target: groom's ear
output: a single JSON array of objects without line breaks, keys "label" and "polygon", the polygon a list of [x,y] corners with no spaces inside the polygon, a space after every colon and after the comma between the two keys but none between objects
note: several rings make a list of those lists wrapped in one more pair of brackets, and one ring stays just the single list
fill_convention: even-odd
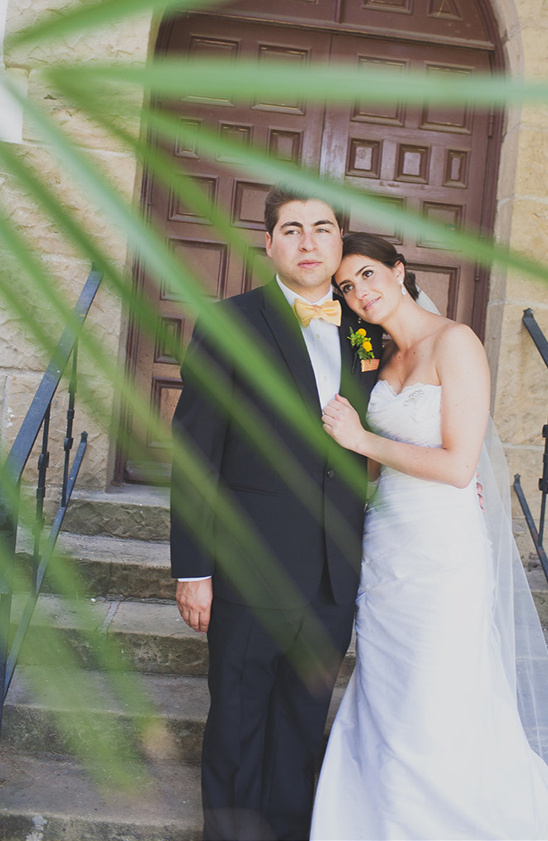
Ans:
[{"label": "groom's ear", "polygon": [[268,257],[271,257],[271,250],[272,236],[267,232],[265,232],[265,236],[266,252]]}]

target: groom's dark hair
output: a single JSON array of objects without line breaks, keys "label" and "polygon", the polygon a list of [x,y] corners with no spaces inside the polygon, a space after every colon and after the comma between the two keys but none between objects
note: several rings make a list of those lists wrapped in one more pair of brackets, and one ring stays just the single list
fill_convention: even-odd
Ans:
[{"label": "groom's dark hair", "polygon": [[335,207],[329,202],[319,196],[299,190],[294,189],[285,185],[276,185],[271,188],[265,200],[264,218],[266,231],[272,236],[273,231],[278,221],[280,209],[284,205],[294,201],[307,201],[315,199],[322,201],[332,209],[340,229],[342,230],[343,226],[343,214],[341,210]]}]

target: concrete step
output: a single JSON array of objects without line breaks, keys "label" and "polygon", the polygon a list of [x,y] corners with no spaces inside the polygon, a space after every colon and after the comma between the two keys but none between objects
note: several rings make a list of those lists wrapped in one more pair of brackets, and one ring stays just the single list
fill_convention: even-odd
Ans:
[{"label": "concrete step", "polygon": [[16,671],[5,702],[2,741],[17,750],[36,755],[47,755],[54,758],[93,755],[100,739],[109,754],[120,760],[125,757],[138,763],[144,760],[172,761],[195,763],[200,761],[202,735],[209,705],[206,679],[166,675],[121,674],[66,667],[20,666]]},{"label": "concrete step", "polygon": [[[207,674],[208,653],[205,635],[196,633],[187,626],[179,615],[175,602],[166,602],[96,599],[70,599],[43,593],[39,598],[36,610],[21,653],[21,662],[32,665],[50,664],[54,666],[64,662],[68,650],[88,669],[108,664],[112,668],[130,668],[149,673],[197,676]],[[14,599],[13,614],[14,621],[19,617],[25,598],[17,595]]]},{"label": "concrete step", "polygon": [[[41,719],[45,722],[49,713],[28,695],[28,687],[15,684],[6,712],[5,737],[0,746],[0,786],[2,794],[0,809],[0,841],[143,841],[199,841],[201,834],[200,770],[198,764],[181,761],[186,752],[178,741],[176,757],[173,753],[174,739],[157,738],[148,742],[147,759],[131,776],[136,784],[134,789],[127,791],[116,786],[108,773],[97,774],[76,760],[52,751],[56,741],[51,730],[42,734],[39,755],[30,755],[39,737],[38,733],[26,741],[14,735],[17,730],[25,729],[30,720],[18,708],[34,706],[33,725],[40,732]],[[166,685],[170,679],[156,678],[147,683],[147,691],[157,699],[159,709],[171,698],[174,706],[163,713],[170,736],[176,729],[173,722],[178,716],[176,705],[187,708],[187,722],[203,724],[204,679],[196,679],[189,693],[189,679],[180,679],[177,685]],[[326,737],[344,689],[338,685],[332,702]],[[99,716],[98,725],[104,724],[104,716]],[[105,698],[111,691],[104,686]],[[105,679],[97,676],[98,685]]]},{"label": "concrete step", "polygon": [[[117,538],[103,535],[84,535],[62,532],[57,543],[59,560],[50,562],[57,564],[63,585],[63,592],[81,596],[157,599],[174,599],[175,583],[170,574],[169,547],[168,542],[147,541]],[[18,558],[28,575],[31,568],[31,540],[23,535],[18,536]],[[51,570],[46,573],[43,588],[44,592],[60,592],[59,576]]]},{"label": "concrete step", "polygon": [[[208,656],[206,635],[195,632],[186,625],[180,616],[175,602],[165,602],[101,599],[70,599],[50,594],[41,594],[21,654],[21,663],[28,665],[50,665],[54,667],[65,662],[69,655],[85,668],[135,669],[139,672],[168,675],[207,676]],[[342,666],[339,680],[346,681],[351,673],[355,660],[355,646],[352,642]],[[14,596],[12,619],[16,621],[23,607],[24,596]]]},{"label": "concrete step", "polygon": [[[2,743],[17,751],[58,759],[70,756],[91,756],[106,744],[108,753],[119,761],[141,763],[148,760],[199,763],[203,731],[209,706],[209,697],[206,679],[164,675],[119,674],[63,667],[20,666],[16,671],[5,703],[2,736]],[[326,731],[327,735],[345,689],[346,679],[342,674],[333,694]]]},{"label": "concrete step", "polygon": [[178,762],[148,762],[146,778],[137,778],[134,790],[120,791],[107,779],[95,783],[80,763],[68,759],[58,760],[38,758],[16,752],[4,744],[0,749],[0,786],[2,794],[0,809],[0,841],[120,841],[198,841],[201,837],[202,819],[200,801],[199,768]]},{"label": "concrete step", "polygon": [[[101,535],[143,541],[164,541],[169,539],[169,489],[152,487],[141,485],[112,486],[107,492],[84,490],[74,492],[63,525],[64,531],[84,535]],[[46,510],[51,516],[55,513],[46,506]]]}]

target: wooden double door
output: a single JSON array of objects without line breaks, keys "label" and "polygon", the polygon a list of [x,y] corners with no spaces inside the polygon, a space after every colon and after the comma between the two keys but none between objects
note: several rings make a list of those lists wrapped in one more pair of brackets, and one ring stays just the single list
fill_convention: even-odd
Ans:
[{"label": "wooden double door", "polygon": [[[265,97],[247,101],[184,98],[168,104],[181,121],[199,130],[204,126],[231,140],[238,148],[237,157],[244,160],[249,143],[286,160],[360,188],[382,194],[388,207],[408,208],[455,228],[465,227],[491,231],[498,144],[497,116],[465,107],[389,105],[369,104],[366,98],[351,105],[311,106],[297,97]],[[310,62],[347,63],[354,67],[387,67],[403,76],[410,70],[467,78],[472,74],[491,70],[497,54],[475,0],[388,0],[376,4],[363,0],[283,0],[277,9],[279,20],[268,19],[264,0],[219,6],[218,14],[189,14],[171,19],[160,32],[158,52],[230,58],[252,58],[264,62],[282,60],[298,71]],[[264,251],[263,201],[270,186],[234,167],[229,155],[204,156],[199,141],[189,143],[181,136],[171,149],[174,182],[183,170],[211,201],[225,211],[232,226],[246,236],[247,244],[243,256],[224,241],[210,221],[154,180],[145,179],[144,199],[152,215],[183,262],[200,278],[211,298],[224,298],[246,291],[264,280],[268,262]],[[359,220],[349,215],[346,231],[369,230],[385,236],[404,252],[421,285],[445,315],[470,324],[481,336],[487,295],[487,275],[455,253],[443,250],[433,237],[405,238],[397,222],[379,224],[378,218]],[[168,421],[180,394],[179,360],[171,348],[188,344],[193,325],[180,298],[162,284],[155,285],[139,274],[136,279],[158,312],[163,326],[155,343],[134,327],[130,342],[130,356],[138,386],[149,392],[152,403]],[[170,443],[149,433],[146,443],[150,462],[170,461]],[[142,477],[138,463],[125,462],[124,478],[138,482]]]}]

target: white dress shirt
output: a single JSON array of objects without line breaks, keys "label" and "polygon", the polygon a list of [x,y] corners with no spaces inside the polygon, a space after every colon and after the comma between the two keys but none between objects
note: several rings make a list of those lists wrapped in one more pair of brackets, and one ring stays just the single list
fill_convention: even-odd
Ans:
[{"label": "white dress shirt", "polygon": [[[306,328],[301,324],[301,328],[315,376],[320,406],[324,407],[334,396],[339,391],[341,374],[341,356],[339,330],[336,325],[321,319],[312,319]],[[289,305],[292,309],[296,297],[308,303],[320,305],[334,297],[331,288],[326,295],[317,301],[310,302],[298,295],[281,282],[277,275],[276,280]],[[178,581],[193,581],[206,580],[209,576],[194,578],[178,578]]]},{"label": "white dress shirt", "polygon": [[[311,319],[310,324],[305,327],[301,324],[301,328],[315,376],[320,405],[322,409],[334,396],[340,390],[341,368],[341,356],[339,330],[336,325],[321,319]],[[320,305],[333,298],[332,288],[324,297],[316,301],[307,301],[283,284],[277,275],[276,280],[291,309],[297,297],[308,303]]]}]

